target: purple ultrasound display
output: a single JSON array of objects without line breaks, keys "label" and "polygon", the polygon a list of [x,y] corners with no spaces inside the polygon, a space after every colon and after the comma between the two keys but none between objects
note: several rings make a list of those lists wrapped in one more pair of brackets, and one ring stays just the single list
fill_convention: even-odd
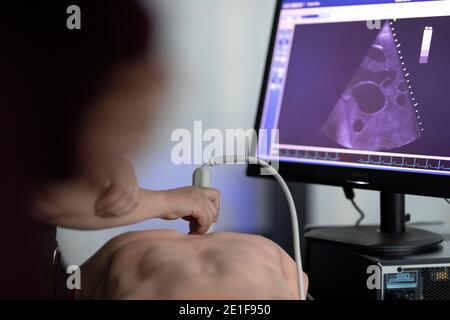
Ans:
[{"label": "purple ultrasound display", "polygon": [[338,101],[333,111],[322,128],[323,133],[342,146],[351,149],[376,151],[383,150],[391,150],[408,144],[420,138],[421,134],[417,117],[408,89],[409,86],[407,72],[404,64],[401,60],[402,56],[398,52],[397,43],[394,38],[391,25],[387,21],[376,38],[348,86]]},{"label": "purple ultrasound display", "polygon": [[[290,60],[279,117],[280,145],[288,145],[354,150],[354,154],[339,153],[339,161],[398,167],[406,167],[435,170],[449,170],[449,161],[438,162],[408,155],[420,155],[426,158],[441,157],[450,157],[450,91],[448,87],[450,78],[450,17],[434,17],[396,20],[391,26],[390,21],[383,21],[381,30],[369,30],[365,22],[354,22],[300,25],[295,28]],[[424,31],[432,27],[433,33],[427,63],[420,62],[420,57],[423,53]],[[379,157],[360,154],[358,150],[367,152],[374,151],[388,152],[399,157]],[[309,151],[306,158],[314,158],[314,152]],[[327,160],[319,153],[319,160]],[[298,158],[304,158],[300,151]]]}]

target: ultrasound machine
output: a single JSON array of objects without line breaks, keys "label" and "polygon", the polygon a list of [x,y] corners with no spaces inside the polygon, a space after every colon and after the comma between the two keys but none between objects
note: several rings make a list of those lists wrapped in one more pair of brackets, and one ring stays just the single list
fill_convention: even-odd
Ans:
[{"label": "ultrasound machine", "polygon": [[[450,300],[450,239],[444,231],[407,227],[410,216],[405,213],[405,194],[450,198],[450,1],[364,0],[329,0],[315,1],[281,0],[277,4],[256,124],[257,131],[272,132],[271,138],[263,143],[259,141],[256,151],[258,158],[268,161],[278,161],[280,174],[293,181],[331,185],[343,187],[350,199],[354,188],[380,191],[380,224],[375,226],[315,228],[305,232],[305,267],[310,279],[310,294],[314,299]],[[249,165],[249,175],[258,175],[259,171]]]}]

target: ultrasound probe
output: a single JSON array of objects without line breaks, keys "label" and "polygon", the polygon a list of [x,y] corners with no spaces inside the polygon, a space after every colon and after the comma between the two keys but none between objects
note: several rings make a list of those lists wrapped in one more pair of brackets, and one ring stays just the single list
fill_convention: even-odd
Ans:
[{"label": "ultrasound probe", "polygon": [[274,176],[274,177],[280,185],[287,200],[290,212],[293,236],[294,252],[297,267],[298,287],[300,300],[306,300],[305,294],[301,251],[300,240],[297,212],[293,197],[286,183],[277,170],[265,161],[249,156],[224,156],[210,159],[210,160],[200,167],[195,170],[193,174],[193,186],[200,187],[211,187],[211,178],[209,168],[217,165],[234,164],[257,164],[266,169],[269,174]]}]

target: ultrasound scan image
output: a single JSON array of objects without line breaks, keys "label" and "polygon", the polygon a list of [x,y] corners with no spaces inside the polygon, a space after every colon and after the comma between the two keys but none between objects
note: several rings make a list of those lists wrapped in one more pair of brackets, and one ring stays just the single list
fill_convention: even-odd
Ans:
[{"label": "ultrasound scan image", "polygon": [[402,65],[401,56],[398,52],[397,46],[398,42],[394,37],[395,27],[386,21],[347,88],[338,101],[332,112],[322,128],[322,132],[337,143],[347,148],[362,150],[390,150],[410,143],[420,138],[421,134],[418,120],[410,96],[407,72],[403,70],[405,64]]},{"label": "ultrasound scan image", "polygon": [[413,18],[381,21],[379,30],[368,28],[365,21],[297,25],[295,29],[277,126],[281,145],[329,148],[446,157],[450,156],[448,142],[450,138],[450,89],[450,16],[439,17]]}]

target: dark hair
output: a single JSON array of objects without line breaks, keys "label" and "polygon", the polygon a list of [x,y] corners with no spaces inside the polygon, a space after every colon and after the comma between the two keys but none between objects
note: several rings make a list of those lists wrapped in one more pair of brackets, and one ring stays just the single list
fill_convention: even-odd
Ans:
[{"label": "dark hair", "polygon": [[[73,175],[76,166],[75,143],[82,118],[90,101],[96,97],[102,89],[109,71],[119,64],[144,54],[149,49],[151,26],[148,17],[136,1],[126,0],[103,1],[97,0],[86,0],[82,1],[49,1],[44,4],[25,4],[15,17],[14,24],[17,31],[9,34],[13,43],[9,63],[14,65],[14,76],[17,80],[13,89],[16,101],[22,109],[22,118],[27,127],[23,132],[31,134],[24,138],[33,141],[31,151],[36,155],[35,159],[39,166],[40,179],[47,180],[64,179]],[[81,10],[81,30],[69,30],[66,25],[66,20],[71,15],[66,13],[67,8],[75,3]]]}]

